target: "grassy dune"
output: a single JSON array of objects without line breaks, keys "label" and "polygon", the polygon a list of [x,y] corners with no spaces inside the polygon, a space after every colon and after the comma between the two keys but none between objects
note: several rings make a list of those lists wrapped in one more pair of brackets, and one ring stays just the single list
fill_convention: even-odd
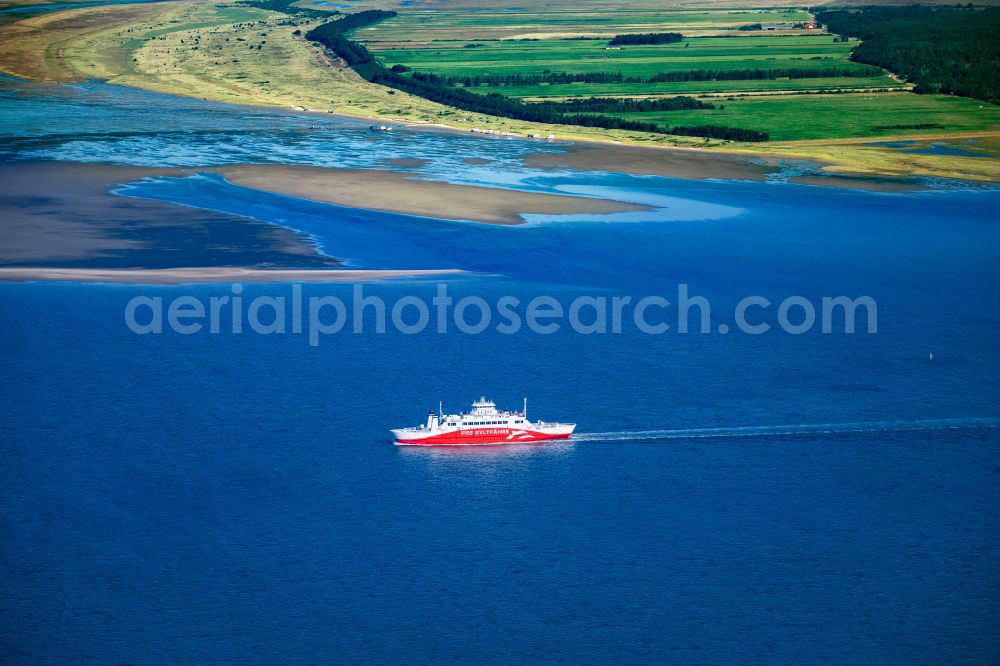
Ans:
[{"label": "grassy dune", "polygon": [[[63,81],[91,78],[163,92],[232,103],[296,108],[391,121],[440,124],[468,130],[467,113],[369,83],[294,32],[305,32],[316,23],[231,3],[182,2],[78,9],[58,12],[0,29],[0,71],[28,78]],[[520,134],[553,132],[564,139],[639,141],[677,145],[694,141],[634,132],[607,132],[595,129],[534,124],[500,118],[476,116],[475,127]]]},{"label": "grassy dune", "polygon": [[[120,44],[109,37],[116,29],[146,20],[156,20],[180,6],[180,3],[158,3],[72,9],[30,17],[3,27],[0,31],[0,72],[32,79],[55,81],[73,81],[86,77],[82,70],[103,69],[112,61],[121,61],[124,57]],[[85,44],[85,50],[79,50]]]},{"label": "grassy dune", "polygon": [[307,29],[311,24],[241,4],[173,3],[163,11],[146,10],[141,16],[92,33],[81,34],[76,40],[62,46],[61,58],[76,75],[165,92],[235,103],[288,107],[299,107],[365,117],[406,118],[428,122],[451,110],[430,102],[368,84],[349,69],[336,65],[317,48],[292,32]]}]

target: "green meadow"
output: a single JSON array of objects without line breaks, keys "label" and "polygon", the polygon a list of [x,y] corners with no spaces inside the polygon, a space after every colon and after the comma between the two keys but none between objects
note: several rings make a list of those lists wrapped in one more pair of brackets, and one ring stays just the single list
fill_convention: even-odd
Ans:
[{"label": "green meadow", "polygon": [[602,84],[598,83],[542,84],[522,86],[508,86],[500,88],[479,88],[480,92],[497,91],[509,96],[523,98],[532,101],[555,98],[603,96],[612,97],[634,96],[713,95],[799,91],[838,91],[875,88],[891,90],[902,89],[902,84],[887,76],[871,77],[830,77],[797,79],[700,81],[666,82],[645,84],[615,83]]},{"label": "green meadow", "polygon": [[692,30],[699,31],[733,29],[745,24],[758,23],[804,22],[810,19],[806,11],[791,9],[738,10],[672,9],[667,10],[631,9],[623,7],[614,11],[603,9],[576,9],[562,8],[558,11],[498,9],[445,9],[423,10],[416,8],[405,9],[396,17],[379,25],[358,32],[357,37],[365,41],[390,42],[429,42],[436,39],[500,39],[522,34],[560,33],[565,34],[615,34],[629,32],[662,32]]},{"label": "green meadow", "polygon": [[[979,131],[1000,123],[1000,107],[971,99],[939,95],[918,95],[906,92],[872,94],[749,96],[730,100],[723,98],[711,101],[724,105],[723,109],[632,114],[619,115],[670,126],[680,126],[713,124],[769,131],[772,141],[780,141],[859,137],[884,137],[902,134],[933,134],[945,131]],[[917,130],[911,126],[928,124],[937,126]]]},{"label": "green meadow", "polygon": [[[819,30],[739,31],[735,28],[752,23],[804,23],[812,19],[806,11],[778,9],[653,9],[648,6],[611,12],[564,8],[546,12],[542,4],[519,11],[492,8],[435,10],[401,10],[398,16],[355,34],[385,66],[402,65],[415,72],[458,78],[492,76],[606,73],[643,80],[660,73],[774,70],[776,78],[649,82],[526,82],[512,85],[472,87],[472,91],[533,100],[581,97],[694,96],[717,105],[716,109],[614,114],[627,119],[655,123],[664,127],[717,125],[768,132],[772,141],[866,137],[983,130],[1000,123],[1000,109],[971,100],[937,95],[915,95],[888,73],[858,76],[823,76],[820,71],[865,72],[872,69],[848,59],[857,40],[843,41]],[[678,31],[686,36],[683,42],[657,45],[628,45],[612,49],[607,42],[612,34]],[[783,74],[789,70],[816,71],[818,75],[790,78]]]},{"label": "green meadow", "polygon": [[[565,73],[619,73],[626,77],[648,77],[658,73],[697,70],[794,69],[819,70],[834,67],[845,71],[870,69],[847,59],[854,42],[835,42],[831,35],[783,35],[759,34],[754,36],[696,37],[680,43],[652,46],[630,46],[607,51],[607,40],[585,39],[510,40],[485,42],[465,41],[437,42],[421,48],[382,48],[378,42],[366,42],[386,66],[401,64],[419,72],[456,76]],[[902,85],[887,75],[871,77],[837,77],[836,81],[754,79],[750,80],[653,83],[580,83],[549,85],[532,85],[514,88],[481,88],[480,92],[497,92],[516,97],[662,94],[689,92],[828,89],[838,87],[892,87]]]}]

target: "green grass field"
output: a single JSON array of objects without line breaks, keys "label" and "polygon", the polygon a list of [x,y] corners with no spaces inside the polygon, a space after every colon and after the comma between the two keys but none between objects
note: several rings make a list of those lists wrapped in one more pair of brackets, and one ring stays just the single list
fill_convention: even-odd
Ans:
[{"label": "green grass field", "polygon": [[[537,2],[529,9],[517,11],[482,7],[426,10],[401,9],[398,16],[355,34],[387,66],[402,64],[416,72],[454,77],[602,73],[642,78],[665,72],[740,70],[869,70],[848,58],[857,41],[840,42],[828,33],[799,31],[745,32],[734,28],[751,23],[806,23],[812,17],[804,11],[776,9],[623,9],[612,12],[564,8],[546,12]],[[721,125],[769,132],[772,141],[885,136],[989,129],[1000,122],[1000,109],[970,100],[943,96],[918,96],[903,90],[907,85],[884,73],[872,76],[854,76],[633,83],[541,83],[516,86],[478,86],[472,90],[532,100],[598,96],[610,97],[694,95],[725,108],[628,114],[622,117],[667,126]],[[680,32],[686,36],[684,42],[654,46],[636,45],[608,50],[609,35],[642,32]],[[928,129],[897,128],[876,131],[878,126],[908,126],[934,124]]]},{"label": "green grass field", "polygon": [[535,101],[548,98],[587,97],[593,96],[606,97],[638,96],[711,95],[766,93],[777,91],[826,91],[849,90],[872,88],[893,90],[903,88],[901,84],[887,76],[872,77],[835,77],[741,81],[693,81],[644,84],[637,90],[636,84],[616,83],[603,84],[587,83],[576,83],[552,85],[542,84],[527,86],[511,86],[500,88],[481,88],[480,91],[499,91],[506,95]]},{"label": "green grass field", "polygon": [[429,42],[436,40],[453,40],[458,36],[469,39],[502,39],[529,34],[590,34],[609,35],[631,32],[705,31],[732,29],[750,23],[802,22],[810,17],[805,11],[777,9],[757,10],[740,9],[728,10],[682,9],[656,10],[623,8],[612,12],[592,9],[563,9],[559,11],[496,9],[434,9],[404,8],[396,18],[357,33],[359,39],[386,43]]},{"label": "green grass field", "polygon": [[[907,92],[877,94],[789,95],[712,100],[724,105],[724,109],[633,114],[622,116],[670,126],[682,126],[711,124],[769,131],[772,141],[862,137],[883,137],[895,134],[931,134],[946,131],[980,131],[1000,123],[1000,107],[969,99],[939,95],[917,95]],[[941,126],[927,129],[899,129],[878,131],[872,128],[880,126],[919,125],[929,123]]]},{"label": "green grass field", "polygon": [[[366,43],[387,66],[402,64],[417,71],[448,76],[609,72],[629,77],[648,77],[657,73],[694,70],[785,69],[819,70],[834,67],[844,70],[863,70],[868,68],[846,59],[855,43],[834,42],[830,35],[781,35],[759,34],[752,36],[690,38],[684,42],[666,45],[625,47],[620,50],[604,50],[608,40],[549,39],[534,41],[494,41],[480,42],[461,40],[428,44],[421,48],[385,48],[383,43],[371,42]],[[516,97],[553,97],[603,95],[636,95],[776,90],[809,90],[843,88],[896,87],[903,85],[885,74],[874,77],[846,77],[806,79],[679,82],[647,84],[598,83],[544,84],[502,89],[482,87],[479,92],[497,92]],[[482,44],[473,48],[464,47],[468,43]]]},{"label": "green grass field", "polygon": [[[854,43],[835,43],[829,35],[803,36],[781,36],[763,35],[758,37],[693,38],[681,43],[653,46],[629,46],[616,50],[606,50],[607,40],[556,39],[533,41],[454,42],[438,43],[422,48],[378,50],[378,44],[367,44],[388,64],[399,63],[421,71],[453,75],[507,73],[535,73],[547,70],[562,72],[620,72],[626,76],[648,76],[659,72],[698,69],[794,68],[822,68],[834,65],[848,69],[865,69],[860,65],[846,60]],[[482,44],[474,48],[465,48],[468,43]]]}]

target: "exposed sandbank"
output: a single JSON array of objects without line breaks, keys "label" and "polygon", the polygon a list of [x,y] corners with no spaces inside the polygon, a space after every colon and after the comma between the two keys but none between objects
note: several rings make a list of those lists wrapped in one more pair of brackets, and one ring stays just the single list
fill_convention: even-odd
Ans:
[{"label": "exposed sandbank", "polygon": [[[546,169],[570,169],[652,175],[688,179],[717,179],[763,181],[767,176],[779,172],[783,160],[811,164],[814,172],[807,175],[788,177],[790,182],[815,186],[892,193],[910,192],[926,189],[926,185],[920,182],[918,174],[969,180],[996,180],[988,174],[999,171],[1000,160],[979,158],[952,158],[948,171],[939,171],[931,162],[942,160],[941,156],[912,154],[872,145],[871,139],[824,143],[831,152],[822,159],[795,152],[792,143],[775,144],[774,148],[788,148],[788,155],[755,153],[750,151],[732,152],[711,151],[683,148],[626,146],[622,145],[569,144],[565,153],[536,153],[527,155],[523,160],[527,166]],[[848,153],[865,155],[863,160],[839,160],[839,154]],[[864,168],[859,165],[866,161],[878,161],[878,168]],[[918,162],[926,163],[923,168],[915,169],[909,167]],[[976,171],[967,170],[971,163],[978,167]],[[990,138],[976,137],[985,142]]]},{"label": "exposed sandbank", "polygon": [[845,175],[813,175],[811,176],[795,176],[788,178],[788,181],[797,184],[824,187],[829,187],[887,193],[900,193],[921,191],[929,188],[912,177],[865,176]]},{"label": "exposed sandbank", "polygon": [[592,171],[602,171],[693,179],[706,179],[710,178],[763,181],[768,174],[779,170],[775,163],[767,164],[763,157],[723,154],[691,149],[639,147],[619,145],[567,144],[567,151],[562,153],[535,153],[525,156],[524,163],[529,167],[555,169],[561,168]]},{"label": "exposed sandbank", "polygon": [[385,171],[276,165],[246,165],[218,168],[219,172],[232,183],[246,187],[344,206],[371,209],[431,218],[474,221],[510,225],[522,223],[521,214],[603,214],[651,210],[646,206],[580,197],[525,192],[413,179],[402,173]]},{"label": "exposed sandbank", "polygon": [[179,170],[61,162],[9,162],[0,165],[0,231],[4,239],[0,246],[0,265],[90,268],[170,268],[182,266],[241,266],[307,268],[335,267],[339,262],[318,252],[311,239],[290,229],[249,218],[161,202],[111,194],[117,185],[146,177],[184,174]]},{"label": "exposed sandbank", "polygon": [[459,274],[464,271],[456,269],[428,270],[365,270],[331,269],[302,270],[294,269],[276,269],[272,270],[228,267],[200,267],[157,269],[104,269],[25,267],[0,267],[0,282],[41,281],[117,283],[124,284],[175,284],[243,282],[265,283],[282,282],[353,282],[405,278],[434,277]]},{"label": "exposed sandbank", "polygon": [[319,253],[311,240],[293,230],[253,219],[160,202],[115,195],[110,192],[119,184],[147,177],[186,175],[185,170],[55,162],[14,162],[0,165],[0,232],[5,240],[0,246],[0,281],[57,281],[156,284],[231,282],[345,282],[448,275],[462,272],[455,269],[427,270],[352,270],[335,268],[340,262]]}]

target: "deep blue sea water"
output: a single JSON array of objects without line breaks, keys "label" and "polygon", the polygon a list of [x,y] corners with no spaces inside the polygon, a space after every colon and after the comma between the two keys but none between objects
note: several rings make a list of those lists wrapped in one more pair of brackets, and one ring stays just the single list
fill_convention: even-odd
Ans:
[{"label": "deep blue sea water", "polygon": [[[324,250],[359,267],[458,267],[473,273],[444,281],[454,298],[549,295],[566,304],[579,296],[663,295],[674,302],[680,282],[712,302],[711,333],[646,335],[627,325],[621,334],[453,333],[337,333],[311,347],[306,334],[134,334],[125,326],[124,307],[133,296],[232,296],[230,285],[160,287],[56,284],[0,285],[0,369],[8,387],[0,407],[0,563],[0,657],[11,663],[845,663],[995,663],[1000,653],[1000,437],[1000,234],[995,226],[1000,194],[988,189],[948,189],[916,195],[880,194],[771,183],[695,181],[525,169],[517,158],[540,145],[413,132],[386,138],[336,119],[310,144],[312,117],[249,111],[98,86],[38,88],[17,84],[0,96],[3,157],[197,166],[247,160],[371,167],[386,157],[431,156],[424,177],[648,202],[654,211],[592,220],[539,218],[515,229],[336,208],[239,188],[211,175],[157,179],[126,185],[121,193],[252,216],[310,233]],[[447,450],[394,448],[386,429],[416,422],[440,399],[454,412],[484,392],[509,407],[527,395],[532,417],[578,420],[579,441],[554,445]],[[788,296],[870,296],[878,302],[878,333],[721,334],[738,300],[751,294],[779,303]],[[367,295],[432,298],[440,281],[413,280],[364,285]],[[352,299],[353,285],[305,285],[304,294]],[[171,108],[172,131],[150,130],[151,102]],[[289,296],[289,285],[247,285],[242,296]],[[493,156],[489,167],[459,166],[461,156]]]}]

